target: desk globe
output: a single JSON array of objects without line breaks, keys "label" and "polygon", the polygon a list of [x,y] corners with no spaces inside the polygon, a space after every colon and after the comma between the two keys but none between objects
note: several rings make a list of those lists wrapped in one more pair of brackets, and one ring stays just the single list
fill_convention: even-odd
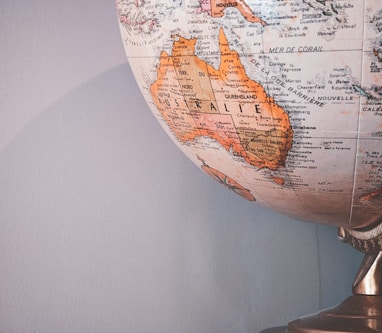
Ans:
[{"label": "desk globe", "polygon": [[289,323],[287,332],[382,332],[382,271],[381,264],[382,228],[382,0],[116,0],[121,33],[128,59],[136,80],[149,106],[164,129],[184,153],[210,176],[244,198],[301,220],[338,226],[340,238],[366,254],[353,286],[353,295],[335,308]]}]

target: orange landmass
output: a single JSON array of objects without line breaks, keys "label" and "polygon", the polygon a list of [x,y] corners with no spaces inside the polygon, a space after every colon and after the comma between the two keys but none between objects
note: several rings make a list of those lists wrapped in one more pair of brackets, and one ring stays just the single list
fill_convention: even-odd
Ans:
[{"label": "orange landmass", "polygon": [[367,201],[371,201],[382,196],[382,188],[375,190],[368,193],[364,194],[360,196],[360,200]]},{"label": "orange landmass", "polygon": [[263,25],[263,26],[267,24],[256,15],[255,15],[251,9],[246,3],[245,1],[241,0],[211,0],[202,2],[201,5],[202,10],[206,10],[212,18],[218,18],[224,16],[224,11],[228,8],[235,8],[239,10],[239,11],[248,22],[255,23],[259,23]]},{"label": "orange landmass", "polygon": [[208,165],[207,165],[205,161],[197,155],[197,157],[202,163],[202,167],[201,165],[202,170],[206,172],[210,177],[222,184],[229,189],[233,191],[249,201],[256,201],[256,199],[253,195],[249,190],[245,188],[233,179],[216,169],[212,168]]},{"label": "orange landmass", "polygon": [[283,186],[285,183],[285,179],[281,177],[274,177],[272,178],[274,182],[278,185]]},{"label": "orange landmass", "polygon": [[250,164],[260,168],[268,168],[274,170],[285,165],[285,160],[292,144],[293,133],[287,113],[269,96],[260,84],[248,78],[237,52],[230,49],[228,42],[222,28],[219,33],[219,39],[221,62],[217,70],[195,55],[195,49],[196,39],[187,39],[180,37],[173,44],[172,55],[162,52],[157,72],[157,80],[151,85],[151,93],[154,102],[176,137],[183,143],[193,140],[198,137],[205,136],[215,139],[227,150],[243,158]]}]

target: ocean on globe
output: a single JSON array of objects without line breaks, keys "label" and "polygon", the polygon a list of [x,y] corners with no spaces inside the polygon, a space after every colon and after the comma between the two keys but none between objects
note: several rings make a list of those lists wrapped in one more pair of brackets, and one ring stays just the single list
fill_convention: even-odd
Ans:
[{"label": "ocean on globe", "polygon": [[128,60],[137,82],[149,106],[164,129],[184,153],[207,174],[246,199],[302,220],[350,228],[366,228],[382,220],[382,0],[239,0],[116,0],[121,33]]}]

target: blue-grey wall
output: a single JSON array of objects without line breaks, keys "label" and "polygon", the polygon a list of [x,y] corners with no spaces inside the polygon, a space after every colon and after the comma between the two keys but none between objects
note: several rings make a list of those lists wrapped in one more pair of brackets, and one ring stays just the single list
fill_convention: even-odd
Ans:
[{"label": "blue-grey wall", "polygon": [[144,103],[127,64],[119,34],[113,0],[23,1],[0,1],[0,332],[69,332],[194,333],[255,332],[271,326],[285,325],[287,321],[339,302],[350,293],[351,284],[361,257],[349,246],[337,242],[336,229],[296,221],[247,202],[214,182],[186,159],[160,128]]}]

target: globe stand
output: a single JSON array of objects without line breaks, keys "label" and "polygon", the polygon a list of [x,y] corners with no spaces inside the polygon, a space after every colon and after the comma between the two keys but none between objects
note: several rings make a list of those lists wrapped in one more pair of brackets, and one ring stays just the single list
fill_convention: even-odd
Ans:
[{"label": "globe stand", "polygon": [[382,227],[380,223],[377,227],[362,231],[343,228],[339,228],[339,237],[344,241],[349,243],[355,248],[365,253],[365,256],[355,280],[352,290],[354,294],[335,307],[321,312],[317,314],[301,318],[293,321],[288,324],[287,333],[371,333],[382,332]]}]

